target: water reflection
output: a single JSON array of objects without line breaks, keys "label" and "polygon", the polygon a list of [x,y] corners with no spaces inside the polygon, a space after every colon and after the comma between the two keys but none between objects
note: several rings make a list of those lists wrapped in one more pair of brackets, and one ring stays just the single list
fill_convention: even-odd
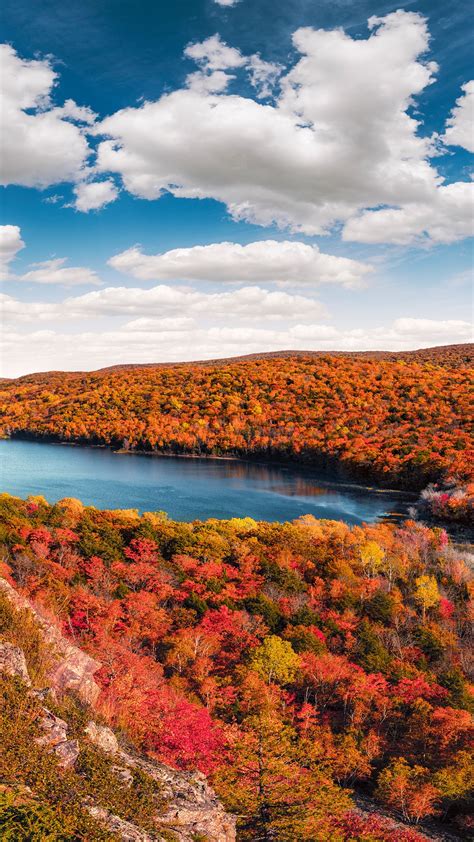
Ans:
[{"label": "water reflection", "polygon": [[302,467],[271,465],[223,459],[219,460],[149,456],[134,454],[117,454],[105,449],[74,447],[15,440],[0,441],[1,490],[24,497],[30,494],[42,494],[52,503],[65,496],[79,497],[87,504],[102,508],[136,508],[142,511],[165,510],[173,519],[186,520],[251,516],[256,519],[276,521],[291,520],[308,513],[320,518],[341,519],[349,523],[373,522],[389,513],[404,513],[404,502],[399,495],[333,483]]}]

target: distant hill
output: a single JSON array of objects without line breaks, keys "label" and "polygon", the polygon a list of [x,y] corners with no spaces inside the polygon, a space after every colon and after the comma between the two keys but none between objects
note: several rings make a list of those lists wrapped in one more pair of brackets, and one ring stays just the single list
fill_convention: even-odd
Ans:
[{"label": "distant hill", "polygon": [[[188,366],[216,366],[229,363],[279,358],[306,358],[339,357],[354,359],[369,359],[393,361],[402,360],[424,362],[439,365],[448,365],[452,367],[464,367],[474,365],[474,343],[463,343],[404,351],[369,351],[283,350],[257,353],[225,358],[171,362],[141,363],[128,363],[112,365],[94,370],[96,372],[105,372],[145,368]],[[18,380],[43,378],[43,376],[64,373],[59,370],[52,370],[45,372],[36,372],[16,378],[0,378],[0,384]],[[76,371],[70,371],[69,375],[79,375],[88,372]]]},{"label": "distant hill", "polygon": [[114,448],[164,453],[296,460],[341,475],[390,486],[419,488],[450,475],[470,479],[470,433],[473,345],[456,345],[410,352],[341,353],[285,351],[224,360],[170,364],[117,366],[93,372],[61,372],[37,373],[0,384],[0,429],[5,435],[110,446]]},{"label": "distant hill", "polygon": [[327,351],[285,350],[242,355],[236,357],[171,363],[125,364],[120,364],[103,368],[97,371],[107,371],[133,368],[150,367],[157,365],[163,366],[188,365],[218,365],[224,363],[277,358],[299,358],[344,357],[352,359],[364,358],[394,361],[399,360],[407,360],[430,363],[438,365],[467,366],[474,364],[474,343],[464,343],[406,351],[360,351],[356,352],[348,351]]}]

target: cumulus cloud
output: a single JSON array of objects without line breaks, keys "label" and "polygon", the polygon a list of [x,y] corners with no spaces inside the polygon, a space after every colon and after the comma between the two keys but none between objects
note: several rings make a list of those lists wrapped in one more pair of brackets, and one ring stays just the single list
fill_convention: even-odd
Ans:
[{"label": "cumulus cloud", "polygon": [[238,0],[214,0],[214,2],[218,5],[222,7],[232,7],[236,5],[240,1]]},{"label": "cumulus cloud", "polygon": [[427,335],[431,338],[438,337],[443,338],[443,337],[456,335],[465,339],[472,339],[472,325],[465,321],[459,320],[449,320],[439,321],[430,319],[408,318],[399,318],[394,323],[394,328],[396,332],[403,336],[418,337],[423,337]]},{"label": "cumulus cloud", "polygon": [[56,284],[66,286],[82,285],[87,284],[100,285],[101,282],[95,271],[82,267],[70,267],[66,266],[67,258],[56,258],[32,264],[29,271],[20,276],[15,276],[14,280],[44,284]]},{"label": "cumulus cloud", "polygon": [[299,242],[266,240],[245,245],[229,242],[175,249],[156,255],[146,255],[137,247],[131,248],[111,258],[108,262],[113,268],[142,280],[176,280],[256,283],[263,282],[278,282],[300,284],[334,283],[349,287],[360,287],[372,269],[371,265],[346,258],[322,253],[318,247]]},{"label": "cumulus cloud", "polygon": [[[313,234],[324,233],[337,222],[347,220],[363,209],[379,206],[404,207],[435,202],[441,180],[429,159],[435,148],[431,140],[419,134],[420,123],[408,113],[415,97],[434,81],[436,65],[423,59],[430,42],[425,19],[417,13],[398,11],[381,18],[369,19],[370,37],[355,40],[341,30],[298,29],[292,39],[302,58],[280,80],[281,94],[274,104],[263,104],[246,97],[191,87],[165,94],[158,100],[122,110],[103,120],[97,131],[110,136],[99,145],[98,166],[101,171],[119,173],[127,190],[142,198],[156,199],[166,190],[179,197],[213,198],[225,203],[233,217],[265,225],[274,223]],[[221,72],[230,67],[239,68],[247,59],[215,36],[200,44],[190,45],[185,53],[206,68]],[[260,66],[254,56],[252,70],[257,81]]]},{"label": "cumulus cloud", "polygon": [[[343,224],[345,239],[371,243],[386,242],[405,244],[421,237],[428,242],[453,242],[469,233],[466,181],[446,184],[432,162],[439,151],[439,137],[424,137],[414,104],[425,89],[435,81],[436,64],[426,58],[430,39],[425,18],[417,12],[398,11],[368,19],[369,36],[353,38],[342,30],[299,28],[292,37],[299,58],[287,71],[258,55],[246,56],[216,34],[186,47],[184,55],[197,63],[198,69],[187,76],[185,87],[163,94],[159,99],[119,110],[97,123],[94,113],[68,99],[59,109],[50,103],[57,75],[47,60],[22,61],[8,45],[3,50],[7,126],[4,181],[40,187],[66,179],[80,182],[75,189],[77,209],[87,211],[113,201],[118,191],[111,178],[117,174],[127,192],[151,201],[168,192],[179,198],[210,198],[225,204],[232,218],[266,226],[272,224],[313,235],[324,234]],[[469,147],[467,115],[474,88],[468,82],[453,110],[442,141]],[[254,97],[230,93],[229,81],[244,72],[255,90]],[[98,139],[97,158],[84,170],[88,152],[86,132]]]},{"label": "cumulus cloud", "polygon": [[263,60],[259,54],[255,54],[249,57],[247,65],[251,85],[256,89],[258,98],[265,98],[270,96],[277,81],[284,69],[282,65]]},{"label": "cumulus cloud", "polygon": [[463,94],[458,98],[450,116],[447,121],[447,127],[443,138],[446,144],[451,145],[460,146],[471,152],[474,152],[474,80],[472,80],[462,86]]},{"label": "cumulus cloud", "polygon": [[218,70],[210,73],[203,71],[197,71],[188,75],[186,79],[186,83],[189,89],[199,94],[215,93],[224,91],[227,87],[229,83],[234,76],[223,71]]},{"label": "cumulus cloud", "polygon": [[9,275],[9,265],[14,259],[19,251],[24,248],[25,244],[21,237],[21,229],[15,225],[0,225],[0,280],[8,279]]},{"label": "cumulus cloud", "polygon": [[[16,255],[18,251],[24,248],[25,244],[21,237],[21,229],[14,225],[2,225],[0,229],[0,280],[6,280],[18,282],[29,282],[43,284],[55,284],[63,286],[88,285],[101,285],[101,281],[95,271],[84,267],[67,267],[67,258],[55,258],[30,264],[28,271],[22,274],[17,274],[10,271],[9,265]],[[26,312],[32,305],[34,313],[36,305],[28,303],[23,303]],[[5,305],[9,296],[2,298]],[[9,310],[12,314],[17,311]],[[12,298],[8,305],[10,308]],[[54,313],[54,309],[50,312]]]},{"label": "cumulus cloud", "polygon": [[366,211],[347,222],[343,230],[343,239],[365,243],[391,243],[403,245],[418,241],[430,241],[438,243],[451,243],[473,234],[473,212],[474,184],[470,182],[458,182],[453,184],[439,187],[431,202],[413,203],[401,208],[389,208],[373,211]]},{"label": "cumulus cloud", "polygon": [[325,316],[325,309],[321,303],[313,299],[280,291],[271,291],[258,287],[243,287],[234,291],[222,293],[205,293],[193,290],[184,290],[164,285],[160,285],[148,290],[139,288],[111,287],[88,293],[67,302],[67,308],[72,314],[85,315],[116,315],[171,316],[177,315],[200,316],[207,319],[219,317],[240,317],[260,320],[265,319],[286,319],[291,318],[308,319]]},{"label": "cumulus cloud", "polygon": [[104,181],[83,182],[79,183],[74,189],[75,199],[74,206],[78,211],[86,212],[99,209],[103,207],[116,199],[118,195],[117,187],[112,179],[102,180]]},{"label": "cumulus cloud", "polygon": [[229,46],[223,41],[217,33],[201,42],[192,43],[187,46],[184,52],[185,56],[192,59],[205,69],[211,71],[223,70],[242,67],[246,63],[246,59],[238,49]]},{"label": "cumulus cloud", "polygon": [[49,185],[74,180],[85,164],[89,151],[88,143],[81,128],[70,121],[92,122],[95,115],[88,109],[82,109],[69,99],[62,108],[52,108],[51,95],[58,76],[47,59],[30,61],[21,59],[10,45],[4,44],[0,46],[0,103],[3,127],[0,154],[0,183],[43,188]]},{"label": "cumulus cloud", "polygon": [[134,331],[151,333],[158,332],[174,332],[186,330],[195,326],[195,319],[182,316],[167,318],[151,318],[143,317],[127,322],[124,326],[124,330],[134,332]]},{"label": "cumulus cloud", "polygon": [[207,293],[160,285],[147,290],[127,287],[109,287],[65,299],[57,304],[47,303],[18,302],[7,295],[3,299],[3,313],[13,319],[20,315],[23,321],[50,321],[56,319],[61,322],[71,320],[118,316],[129,318],[133,316],[149,319],[178,318],[192,318],[199,317],[203,320],[239,318],[259,321],[293,319],[306,320],[326,318],[326,310],[320,302],[314,299],[281,291],[271,291],[258,287],[244,287],[224,293]]}]

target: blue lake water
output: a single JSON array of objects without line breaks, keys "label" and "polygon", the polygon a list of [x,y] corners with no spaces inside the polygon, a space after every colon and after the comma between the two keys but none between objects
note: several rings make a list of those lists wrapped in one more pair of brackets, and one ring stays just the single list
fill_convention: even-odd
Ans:
[{"label": "blue lake water", "polygon": [[65,497],[74,497],[98,508],[124,509],[135,508],[141,511],[166,511],[172,519],[190,521],[196,519],[241,517],[248,516],[257,520],[278,521],[292,520],[308,512],[318,518],[341,519],[351,524],[380,520],[387,513],[401,510],[400,496],[389,492],[380,493],[354,486],[340,486],[323,481],[308,469],[291,466],[265,465],[234,460],[208,460],[112,453],[109,449],[66,446],[17,440],[0,440],[0,490],[21,497],[38,494],[53,502]]}]

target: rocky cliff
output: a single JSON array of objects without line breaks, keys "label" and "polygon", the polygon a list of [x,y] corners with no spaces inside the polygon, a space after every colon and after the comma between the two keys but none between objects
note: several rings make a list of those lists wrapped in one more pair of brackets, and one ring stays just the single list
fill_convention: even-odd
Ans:
[{"label": "rocky cliff", "polygon": [[[39,730],[34,742],[55,758],[58,769],[73,774],[84,774],[80,761],[81,752],[90,746],[108,761],[114,781],[125,790],[133,788],[137,775],[155,784],[156,814],[151,819],[157,829],[146,829],[110,810],[107,804],[88,796],[83,799],[83,807],[98,823],[110,832],[109,839],[134,840],[174,840],[178,842],[235,842],[235,819],[226,812],[204,776],[199,773],[183,773],[131,751],[121,745],[113,731],[95,720],[93,707],[101,690],[93,677],[101,665],[63,637],[60,633],[28,600],[23,597],[4,579],[0,579],[0,592],[16,612],[27,610],[34,619],[42,638],[53,657],[47,676],[47,686],[35,686],[29,674],[24,652],[8,639],[8,630],[0,628],[0,672],[6,682],[8,676],[19,679],[25,697],[29,697],[34,709],[35,727]],[[70,726],[66,716],[59,716],[50,709],[53,701],[61,700],[66,693],[74,695],[90,715],[78,731],[77,724]],[[8,785],[8,780],[2,780],[3,786]]]}]

